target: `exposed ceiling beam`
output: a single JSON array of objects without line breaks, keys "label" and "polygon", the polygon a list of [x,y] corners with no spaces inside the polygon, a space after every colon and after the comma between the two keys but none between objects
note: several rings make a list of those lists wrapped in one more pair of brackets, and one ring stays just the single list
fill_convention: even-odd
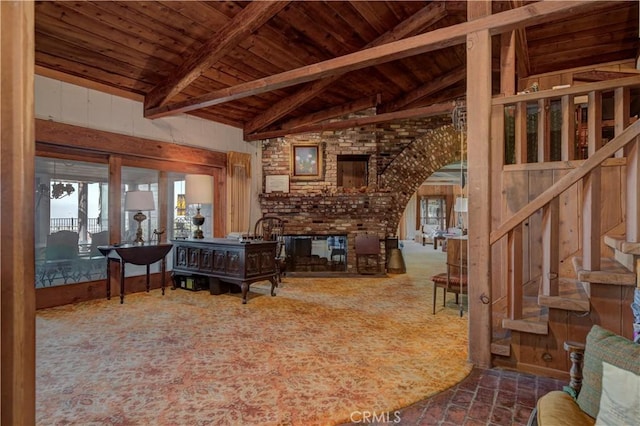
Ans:
[{"label": "exposed ceiling beam", "polygon": [[487,29],[492,36],[524,26],[540,24],[551,19],[558,19],[576,14],[586,10],[594,11],[607,6],[606,2],[595,2],[587,0],[581,0],[573,2],[562,2],[546,1],[529,4],[525,6],[471,21],[442,28],[429,32],[331,59],[219,90],[181,102],[145,110],[145,117],[153,118],[196,110],[267,92],[380,64],[460,44],[465,43],[467,34]]},{"label": "exposed ceiling beam", "polygon": [[387,104],[382,105],[381,112],[388,112],[400,110],[418,100],[433,94],[457,83],[466,79],[466,68],[460,68],[447,74],[441,76],[422,86],[410,91],[403,96]]},{"label": "exposed ceiling beam", "polygon": [[400,120],[410,118],[435,116],[451,114],[455,106],[455,102],[445,102],[447,103],[434,104],[427,107],[381,114],[368,117],[364,117],[346,120],[307,125],[288,130],[277,130],[251,134],[245,136],[245,141],[249,141],[267,139],[285,136],[286,135],[334,130],[358,127],[396,120]]},{"label": "exposed ceiling beam", "polygon": [[[322,79],[307,85],[300,89],[294,94],[283,99],[276,103],[264,112],[256,117],[245,125],[245,133],[252,133],[265,127],[314,98],[341,78],[343,74],[338,74],[333,77]],[[365,46],[365,48],[382,45],[397,40],[401,39],[415,32],[434,24],[446,16],[446,11],[443,3],[431,3],[419,11],[406,20],[399,24],[392,30],[387,32]]]},{"label": "exposed ceiling beam", "polygon": [[233,49],[249,35],[257,30],[285,7],[291,1],[255,1],[248,4],[238,13],[201,47],[187,58],[170,76],[151,90],[145,98],[145,109],[163,105],[180,92],[192,82],[205,72],[220,59]]},{"label": "exposed ceiling beam", "polygon": [[280,129],[287,130],[294,129],[298,127],[304,126],[341,116],[371,108],[380,104],[381,100],[380,95],[363,98],[355,101],[333,107],[300,117],[298,117],[283,123],[280,127]]}]

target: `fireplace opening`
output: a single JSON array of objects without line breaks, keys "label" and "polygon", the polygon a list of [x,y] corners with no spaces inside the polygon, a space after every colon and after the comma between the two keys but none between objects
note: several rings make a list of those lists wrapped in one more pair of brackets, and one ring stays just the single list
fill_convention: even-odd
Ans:
[{"label": "fireplace opening", "polygon": [[296,236],[284,236],[286,259],[288,272],[343,272],[347,270],[347,235],[296,235]]}]

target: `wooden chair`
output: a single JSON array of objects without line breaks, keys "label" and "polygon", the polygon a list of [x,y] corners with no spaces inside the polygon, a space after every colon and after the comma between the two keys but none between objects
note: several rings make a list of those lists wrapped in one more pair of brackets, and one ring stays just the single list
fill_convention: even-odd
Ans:
[{"label": "wooden chair", "polygon": [[99,257],[104,257],[99,251],[97,247],[100,246],[104,246],[109,244],[109,231],[100,231],[102,232],[91,233],[91,242],[89,255],[92,257],[101,256]]},{"label": "wooden chair", "polygon": [[431,277],[433,284],[433,305],[432,314],[435,314],[437,288],[443,288],[443,306],[446,306],[446,299],[447,293],[455,293],[456,297],[456,304],[458,304],[460,309],[460,316],[463,316],[463,307],[459,297],[461,294],[468,293],[467,256],[467,240],[465,236],[464,238],[449,238],[447,246],[447,260],[446,265],[447,271],[442,273],[437,274]]},{"label": "wooden chair", "polygon": [[279,283],[281,280],[281,276],[286,274],[286,259],[284,243],[284,222],[281,218],[270,216],[264,216],[256,221],[254,228],[254,237],[266,241],[277,241],[275,258],[276,268],[276,277]]},{"label": "wooden chair", "polygon": [[76,281],[80,274],[76,268],[79,255],[79,234],[73,231],[63,230],[48,235],[45,251],[45,259],[41,274],[42,280],[47,279],[51,286],[56,278],[63,278],[65,285],[70,280]]}]

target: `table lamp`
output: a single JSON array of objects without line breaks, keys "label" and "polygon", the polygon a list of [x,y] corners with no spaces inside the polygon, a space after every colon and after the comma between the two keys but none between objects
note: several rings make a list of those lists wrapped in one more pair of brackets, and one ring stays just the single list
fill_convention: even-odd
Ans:
[{"label": "table lamp", "polygon": [[155,209],[153,194],[151,191],[146,191],[135,190],[125,192],[125,211],[133,211],[137,212],[133,217],[134,220],[138,222],[138,226],[134,243],[142,245],[144,242],[142,235],[141,223],[148,217],[141,211],[150,211]]},{"label": "table lamp", "polygon": [[197,206],[197,214],[192,218],[192,222],[197,228],[194,232],[193,239],[200,239],[204,238],[203,232],[200,227],[204,224],[205,217],[200,214],[201,204],[212,204],[213,194],[213,176],[209,175],[186,175],[185,184],[186,200],[187,204],[193,204]]}]

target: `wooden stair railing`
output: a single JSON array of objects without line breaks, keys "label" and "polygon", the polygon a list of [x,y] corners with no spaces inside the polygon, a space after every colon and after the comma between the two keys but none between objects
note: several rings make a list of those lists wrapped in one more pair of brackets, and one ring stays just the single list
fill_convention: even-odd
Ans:
[{"label": "wooden stair railing", "polygon": [[617,136],[587,159],[578,167],[569,172],[541,194],[502,223],[499,227],[490,233],[490,245],[494,244],[530,216],[567,190],[570,186],[574,184],[598,167],[607,159],[623,148],[630,142],[640,135],[640,120],[635,122],[624,130],[619,136]]},{"label": "wooden stair railing", "polygon": [[[562,159],[573,159],[572,151],[569,147],[575,135],[573,117],[569,112],[573,105],[573,96],[582,92],[588,95],[588,118],[587,122],[588,158],[540,194],[501,223],[490,235],[490,244],[494,245],[506,235],[508,313],[502,323],[504,328],[539,334],[547,334],[547,324],[525,320],[523,312],[523,279],[522,226],[528,219],[542,209],[542,270],[538,304],[560,309],[585,312],[589,310],[589,300],[560,296],[559,254],[559,197],[582,178],[582,269],[599,270],[601,261],[600,242],[602,234],[600,227],[600,210],[601,164],[613,156],[620,157],[625,153],[623,149],[640,135],[640,125],[638,121],[626,127],[629,121],[629,87],[638,85],[640,80],[636,77],[614,81],[622,84],[618,87],[613,86],[613,81],[597,83],[593,85],[522,95],[524,97],[511,97],[511,102],[502,98],[494,99],[494,105],[516,104],[516,163],[527,162],[526,142],[526,102],[535,100],[544,112],[550,98],[561,96],[562,114]],[[600,135],[602,131],[601,108],[602,90],[610,90],[615,89],[615,137],[603,146]],[[544,126],[547,120],[541,118],[538,122],[538,147],[537,156],[540,162],[549,162],[549,128]],[[578,281],[567,283],[568,279],[562,279],[564,285],[579,285]],[[637,184],[637,180],[631,180],[626,186]],[[634,167],[633,161],[628,167]]]}]

